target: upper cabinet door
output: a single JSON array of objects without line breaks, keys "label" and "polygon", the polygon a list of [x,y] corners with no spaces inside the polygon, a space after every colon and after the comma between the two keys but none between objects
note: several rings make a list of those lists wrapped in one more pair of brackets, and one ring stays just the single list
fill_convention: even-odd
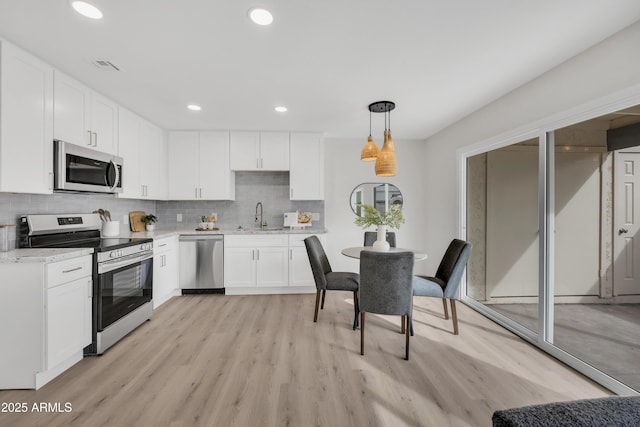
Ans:
[{"label": "upper cabinet door", "polygon": [[88,147],[111,154],[117,154],[118,114],[117,104],[95,92],[61,72],[56,71],[54,78],[54,138],[79,145]]},{"label": "upper cabinet door", "polygon": [[194,200],[199,199],[199,173],[198,169],[199,159],[199,133],[195,131],[171,131],[168,137],[169,180],[168,187],[168,196],[169,200]]},{"label": "upper cabinet door", "polygon": [[291,166],[290,173],[290,200],[324,200],[324,146],[321,134],[307,133],[292,133],[290,144],[290,162]]},{"label": "upper cabinet door", "polygon": [[140,123],[141,119],[136,115],[121,107],[119,111],[118,143],[119,147],[118,151],[119,156],[123,158],[123,166],[124,174],[122,182],[123,188],[123,192],[117,195],[118,198],[132,198],[137,199],[144,196],[140,174],[140,154],[141,150],[140,143]]},{"label": "upper cabinet door", "polygon": [[92,91],[91,98],[91,125],[89,130],[93,133],[93,148],[106,153],[117,154],[118,111],[117,104],[106,98]]},{"label": "upper cabinet door", "polygon": [[260,132],[260,169],[266,171],[288,171],[290,167],[289,150],[289,132]]},{"label": "upper cabinet door", "polygon": [[230,169],[236,171],[289,171],[289,133],[285,132],[230,132]]},{"label": "upper cabinet door", "polygon": [[230,132],[230,166],[231,170],[250,171],[260,170],[259,161],[260,163],[260,132]]},{"label": "upper cabinet door", "polygon": [[91,104],[91,90],[75,80],[56,70],[54,76],[54,139],[70,142],[79,145],[88,146],[92,145],[93,139],[89,129],[90,124],[89,120]]},{"label": "upper cabinet door", "polygon": [[229,151],[230,145],[229,132],[200,132],[199,167],[200,187],[202,190],[202,199],[215,200],[231,200],[235,199],[235,173],[230,171],[229,164]]},{"label": "upper cabinet door", "polygon": [[143,187],[144,197],[155,200],[166,200],[168,193],[167,185],[168,177],[168,153],[166,135],[164,130],[149,122],[142,120],[140,126],[140,182]]},{"label": "upper cabinet door", "polygon": [[35,193],[52,194],[53,175],[53,68],[43,62],[10,44],[2,41],[0,47],[0,192]]}]

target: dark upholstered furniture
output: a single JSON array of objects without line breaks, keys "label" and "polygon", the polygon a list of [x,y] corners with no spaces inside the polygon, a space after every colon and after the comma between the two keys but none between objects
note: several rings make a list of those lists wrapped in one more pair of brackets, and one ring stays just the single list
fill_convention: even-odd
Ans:
[{"label": "dark upholstered furniture", "polygon": [[[365,312],[389,315],[399,315],[403,317],[403,324],[410,322],[412,311],[412,288],[414,257],[413,252],[398,252],[394,253],[382,252],[362,251],[360,259],[360,283],[359,298],[361,337],[361,354],[364,354]],[[405,332],[406,338],[406,347],[405,358],[409,360],[409,328],[407,327]]]},{"label": "dark upholstered furniture", "polygon": [[413,283],[413,296],[420,296],[442,298],[444,308],[445,318],[449,319],[446,300],[450,299],[453,322],[454,334],[458,335],[458,326],[455,302],[462,276],[471,252],[472,246],[470,243],[455,238],[448,247],[434,277],[424,276],[415,276]]},{"label": "dark upholstered furniture", "polygon": [[318,312],[321,290],[322,294],[321,310],[324,308],[325,295],[327,290],[336,290],[353,292],[354,298],[354,318],[353,329],[355,330],[358,325],[358,300],[359,274],[350,272],[333,272],[322,245],[317,236],[310,236],[304,240],[310,263],[317,289],[315,307],[314,322],[317,322]]},{"label": "dark upholstered furniture", "polygon": [[[364,246],[373,246],[373,244],[377,239],[377,232],[368,231],[364,233]],[[390,246],[391,247],[396,247],[396,237],[395,232],[386,232],[386,239]]]},{"label": "dark upholstered furniture", "polygon": [[597,427],[602,426],[635,427],[640,425],[640,396],[632,396],[628,397],[612,397],[552,403],[495,411],[492,417],[493,427]]}]

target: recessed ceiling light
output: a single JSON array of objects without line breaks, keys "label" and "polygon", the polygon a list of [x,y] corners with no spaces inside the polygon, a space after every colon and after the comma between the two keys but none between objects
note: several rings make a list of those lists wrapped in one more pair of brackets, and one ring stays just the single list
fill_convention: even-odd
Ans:
[{"label": "recessed ceiling light", "polygon": [[200,111],[202,109],[201,106],[194,104],[190,104],[186,107],[190,110],[195,111]]},{"label": "recessed ceiling light", "polygon": [[265,26],[270,25],[273,21],[273,16],[270,12],[265,9],[259,8],[254,8],[249,11],[249,16],[252,21],[258,25]]},{"label": "recessed ceiling light", "polygon": [[86,17],[93,19],[102,19],[103,15],[101,11],[96,7],[86,2],[82,1],[72,1],[71,5],[77,12]]},{"label": "recessed ceiling light", "polygon": [[287,111],[287,108],[283,106],[276,106],[275,109],[276,112],[283,113]]}]

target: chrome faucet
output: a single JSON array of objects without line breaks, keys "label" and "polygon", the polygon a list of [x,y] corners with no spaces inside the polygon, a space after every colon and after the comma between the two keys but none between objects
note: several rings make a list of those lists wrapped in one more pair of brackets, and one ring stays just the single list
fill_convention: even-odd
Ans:
[{"label": "chrome faucet", "polygon": [[[267,225],[266,221],[263,218],[263,206],[261,202],[256,203],[255,217],[255,221],[253,222],[258,222],[259,219],[259,228],[264,229]],[[258,208],[260,208],[259,218],[258,216]]]}]

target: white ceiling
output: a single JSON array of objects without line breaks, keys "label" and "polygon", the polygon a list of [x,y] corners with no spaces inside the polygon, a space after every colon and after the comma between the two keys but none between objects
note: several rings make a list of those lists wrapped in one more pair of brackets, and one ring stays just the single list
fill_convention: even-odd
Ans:
[{"label": "white ceiling", "polygon": [[[248,0],[89,0],[104,12],[104,20],[94,21],[80,16],[71,9],[68,0],[0,1],[0,36],[37,55],[91,87],[166,129],[214,129],[320,131],[331,137],[367,137],[369,122],[368,104],[382,99],[396,102],[391,124],[394,139],[427,137],[640,19],[640,1],[636,0],[323,0]],[[247,10],[258,4],[271,10],[276,20],[270,27],[259,27],[248,21]],[[90,62],[97,59],[110,61],[120,68],[120,72],[101,71]],[[374,113],[374,133],[383,131],[383,115]],[[204,109],[197,114],[186,109],[188,103],[199,103]],[[283,114],[274,112],[275,105],[286,105],[290,110]]]}]

